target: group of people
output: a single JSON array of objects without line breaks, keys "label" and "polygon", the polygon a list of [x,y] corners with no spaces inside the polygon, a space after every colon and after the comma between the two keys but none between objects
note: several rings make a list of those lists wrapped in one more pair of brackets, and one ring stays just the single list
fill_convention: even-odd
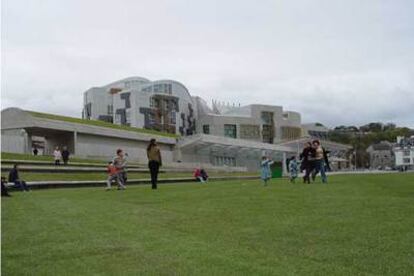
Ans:
[{"label": "group of people", "polygon": [[[62,160],[64,165],[67,165],[69,160],[70,153],[66,146],[62,147],[62,152],[57,145],[53,153],[55,165],[57,166],[61,165],[61,163],[60,161]],[[36,151],[38,150],[36,149],[35,149]],[[38,153],[34,154],[37,155],[37,154]]]},{"label": "group of people", "polygon": [[[299,157],[300,165],[295,155],[286,160],[286,164],[289,174],[290,181],[294,183],[299,173],[304,171],[303,182],[310,184],[312,179],[313,182],[319,172],[321,174],[321,178],[323,183],[327,183],[327,178],[326,171],[330,171],[328,156],[328,152],[321,145],[320,140],[314,140],[311,142],[306,142],[303,150]],[[263,181],[264,186],[267,186],[268,181],[271,177],[271,165],[275,162],[263,155],[261,165],[261,178]]]},{"label": "group of people", "polygon": [[[298,170],[298,162],[295,156],[288,159],[287,165],[290,175],[290,181],[295,182],[299,172],[305,172],[303,178],[303,182],[310,184],[310,179],[315,180],[317,174],[320,173],[323,183],[327,183],[326,171],[330,171],[328,156],[328,152],[321,145],[320,140],[312,140],[314,141],[305,143],[303,150],[299,157],[300,159],[300,167]],[[108,174],[106,190],[111,190],[112,181],[117,181],[119,191],[126,189],[127,175],[127,160],[128,154],[121,149],[118,149],[115,156],[112,161],[108,163],[107,170]],[[157,189],[158,175],[159,169],[162,165],[162,160],[160,147],[157,144],[155,139],[151,139],[147,149],[148,167],[150,171],[151,179],[152,189]],[[261,176],[264,186],[268,186],[268,182],[271,177],[271,165],[275,162],[264,155],[261,162]],[[18,167],[16,163],[13,168],[9,173],[9,182],[14,183],[15,187],[24,191],[29,191],[27,183],[19,178]],[[60,165],[61,158],[66,166],[68,162],[70,153],[65,146],[61,152],[57,146],[54,152],[55,165]],[[208,173],[202,168],[196,168],[193,174],[195,180],[204,183],[208,181]],[[2,176],[2,195],[8,195],[5,185],[6,181]]]},{"label": "group of people", "polygon": [[[107,171],[108,173],[107,184],[106,191],[111,190],[112,181],[116,181],[118,185],[117,189],[122,190],[126,189],[127,175],[127,160],[128,154],[121,149],[116,150],[116,155],[112,161],[108,163]],[[157,186],[159,169],[162,165],[161,150],[157,144],[155,139],[151,139],[147,149],[148,166],[150,171],[151,179],[152,189],[157,189]]]},{"label": "group of people", "polygon": [[321,144],[319,140],[312,140],[314,141],[305,143],[302,153],[300,155],[301,164],[300,165],[300,172],[304,171],[305,173],[303,177],[303,182],[310,184],[310,180],[314,181],[318,173],[322,174],[321,175],[322,183],[327,183],[327,179],[326,172],[331,170],[329,164],[328,153],[325,149]]}]

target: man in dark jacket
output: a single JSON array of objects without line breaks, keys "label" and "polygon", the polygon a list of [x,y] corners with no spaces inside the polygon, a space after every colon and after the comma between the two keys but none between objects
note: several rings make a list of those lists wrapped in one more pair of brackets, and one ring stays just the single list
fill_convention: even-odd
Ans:
[{"label": "man in dark jacket", "polygon": [[69,160],[70,153],[67,148],[68,147],[63,147],[63,149],[61,153],[64,164],[65,165],[67,165]]},{"label": "man in dark jacket", "polygon": [[15,188],[21,189],[23,191],[29,191],[29,189],[25,181],[22,181],[19,177],[18,166],[16,163],[13,168],[9,173],[9,177],[8,181],[15,184]]}]

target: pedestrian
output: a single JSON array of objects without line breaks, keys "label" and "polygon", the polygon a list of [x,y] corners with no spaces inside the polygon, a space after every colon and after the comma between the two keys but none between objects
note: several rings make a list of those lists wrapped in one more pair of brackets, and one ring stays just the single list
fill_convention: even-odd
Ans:
[{"label": "pedestrian", "polygon": [[319,140],[314,140],[312,143],[314,150],[314,171],[312,174],[312,179],[314,180],[316,176],[320,171],[321,174],[322,182],[327,184],[327,178],[325,168],[327,160],[327,154],[325,150],[321,145]]},{"label": "pedestrian", "polygon": [[64,146],[62,151],[61,154],[64,165],[67,165],[69,160],[70,153],[67,148],[68,147]]},{"label": "pedestrian", "polygon": [[6,178],[2,176],[1,179],[1,196],[4,197],[2,196],[7,197],[11,197],[11,196],[8,192],[6,186],[6,182],[7,184]]},{"label": "pedestrian", "polygon": [[162,165],[162,161],[160,148],[158,146],[155,139],[153,139],[155,138],[151,139],[149,144],[147,148],[148,166],[150,171],[151,177],[152,189],[157,189],[157,181],[158,177],[159,169]]},{"label": "pedestrian", "polygon": [[34,147],[33,152],[34,156],[37,156],[38,155],[38,151],[37,147]]},{"label": "pedestrian", "polygon": [[123,150],[121,149],[117,149],[116,154],[117,154],[115,158],[113,159],[112,163],[116,170],[116,176],[118,179],[118,190],[122,189],[123,190],[126,188],[123,179],[123,174],[125,171],[125,165],[126,163]]},{"label": "pedestrian", "polygon": [[16,164],[12,167],[14,168],[9,172],[9,177],[8,182],[13,183],[14,183],[14,187],[23,191],[29,191],[29,189],[25,181],[21,180],[19,176],[18,168],[18,164]]},{"label": "pedestrian", "polygon": [[295,156],[294,156],[290,159],[289,166],[290,182],[293,183],[295,183],[295,179],[297,178],[298,174],[298,166],[297,161]]},{"label": "pedestrian", "polygon": [[55,164],[56,166],[60,165],[60,160],[62,157],[61,150],[60,152],[59,147],[56,147],[53,153]]},{"label": "pedestrian", "polygon": [[268,186],[267,185],[268,180],[271,178],[271,172],[270,165],[274,163],[272,160],[268,159],[267,155],[262,157],[261,168],[261,178],[263,181],[264,186]]},{"label": "pedestrian", "polygon": [[114,165],[112,161],[108,163],[107,170],[108,176],[107,181],[107,185],[106,189],[107,191],[111,190],[111,187],[112,181],[116,180],[117,182],[118,188],[122,187],[122,179],[120,179],[120,174],[119,174],[117,169]]},{"label": "pedestrian", "polygon": [[310,142],[306,142],[304,145],[303,151],[300,155],[301,164],[300,165],[300,170],[305,172],[303,179],[303,183],[307,183],[310,184],[310,175],[313,169],[313,163],[312,158],[314,150]]}]

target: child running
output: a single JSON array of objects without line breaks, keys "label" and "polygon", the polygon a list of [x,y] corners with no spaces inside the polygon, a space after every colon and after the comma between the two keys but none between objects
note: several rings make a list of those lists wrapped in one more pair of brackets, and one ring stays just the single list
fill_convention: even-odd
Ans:
[{"label": "child running", "polygon": [[267,186],[267,181],[271,178],[271,174],[270,165],[274,163],[275,162],[267,158],[267,156],[263,156],[262,158],[261,167],[261,178],[263,181],[264,186]]},{"label": "child running", "polygon": [[[123,173],[124,175],[125,170],[126,160],[125,162],[124,154],[122,149],[118,149],[116,153],[117,153],[117,156],[112,161],[110,166],[108,166],[108,173],[110,173],[109,178],[108,176],[107,189],[111,189],[111,181],[117,178],[118,186],[118,190],[122,189],[123,190],[126,188],[124,184]],[[113,168],[109,167],[113,166]],[[109,181],[111,178],[112,180],[110,181]]]},{"label": "child running", "polygon": [[113,162],[109,162],[107,168],[108,175],[106,191],[112,190],[111,189],[111,187],[112,181],[116,180],[119,186],[119,175],[117,171],[117,170],[113,164]]},{"label": "child running", "polygon": [[295,180],[298,176],[298,166],[297,161],[295,156],[293,156],[290,160],[289,165],[290,181],[291,183],[295,183]]}]

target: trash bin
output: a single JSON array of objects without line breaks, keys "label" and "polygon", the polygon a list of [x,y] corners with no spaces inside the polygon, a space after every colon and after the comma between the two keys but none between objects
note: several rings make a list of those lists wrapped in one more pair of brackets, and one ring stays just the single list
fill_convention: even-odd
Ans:
[{"label": "trash bin", "polygon": [[283,173],[283,169],[282,162],[274,162],[271,166],[272,178],[281,178]]}]

